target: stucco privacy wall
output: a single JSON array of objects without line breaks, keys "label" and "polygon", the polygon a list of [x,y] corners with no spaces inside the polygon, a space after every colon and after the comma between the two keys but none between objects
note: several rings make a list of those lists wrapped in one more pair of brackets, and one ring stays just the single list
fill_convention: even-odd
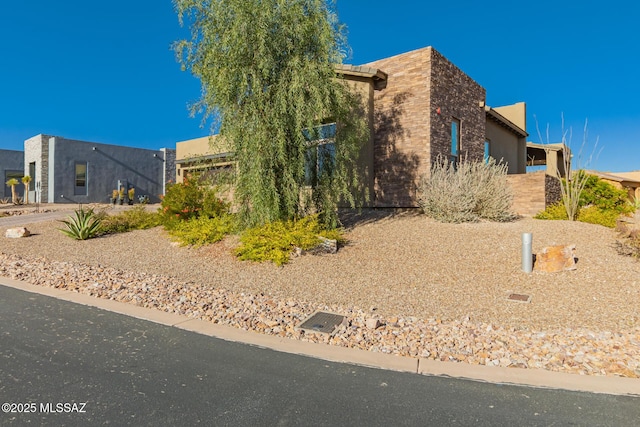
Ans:
[{"label": "stucco privacy wall", "polygon": [[[4,198],[7,197],[11,197],[11,188],[4,183],[8,180],[7,173],[8,172],[24,171],[24,153],[21,151],[0,149],[0,179],[2,179],[2,187],[3,189],[0,193],[0,197]],[[16,190],[18,197],[23,197],[23,186],[21,182],[20,185],[16,186]]]},{"label": "stucco privacy wall", "polygon": [[[135,188],[136,196],[148,195],[151,202],[158,202],[160,195],[164,193],[165,176],[174,176],[173,166],[165,164],[172,161],[170,157],[175,156],[175,150],[166,149],[160,150],[151,150],[81,141],[46,135],[39,135],[25,141],[25,168],[29,168],[29,163],[35,162],[36,180],[42,183],[41,201],[52,203],[79,203],[108,202],[113,189],[117,189],[118,179]],[[86,189],[76,189],[76,165],[78,164],[86,164]]]},{"label": "stucco privacy wall", "polygon": [[448,158],[451,148],[451,123],[454,118],[460,120],[460,154],[471,159],[481,160],[484,155],[485,125],[485,89],[431,47],[418,50],[373,62],[366,65],[382,70],[388,74],[387,88],[375,93],[374,110],[374,159],[375,193],[376,207],[416,207],[416,190],[420,177],[429,174],[431,165],[440,155]]}]

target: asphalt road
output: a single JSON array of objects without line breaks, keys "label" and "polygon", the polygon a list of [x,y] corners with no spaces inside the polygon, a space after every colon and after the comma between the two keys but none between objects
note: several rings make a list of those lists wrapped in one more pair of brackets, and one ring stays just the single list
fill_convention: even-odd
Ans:
[{"label": "asphalt road", "polygon": [[386,426],[405,425],[428,426],[568,426],[637,426],[640,419],[640,398],[527,388],[394,372],[335,363],[227,342],[190,332],[10,288],[0,286],[0,405],[0,425],[118,425],[188,426],[197,424],[216,426],[329,425]]}]

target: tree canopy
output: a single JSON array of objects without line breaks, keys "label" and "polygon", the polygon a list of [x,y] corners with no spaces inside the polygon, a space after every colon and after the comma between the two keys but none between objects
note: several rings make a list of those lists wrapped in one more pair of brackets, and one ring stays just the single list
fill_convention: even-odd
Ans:
[{"label": "tree canopy", "polygon": [[[273,221],[299,218],[312,210],[318,211],[325,225],[336,225],[336,204],[341,200],[354,204],[354,190],[360,186],[355,166],[362,142],[368,139],[366,122],[358,110],[362,107],[360,101],[336,72],[335,66],[342,62],[347,50],[343,27],[338,21],[333,1],[321,0],[173,0],[181,25],[188,25],[191,31],[191,39],[178,41],[174,46],[179,63],[201,80],[202,98],[192,106],[192,111],[213,119],[220,136],[231,146],[236,164],[234,199],[240,208],[241,219],[247,227]],[[336,133],[325,136],[327,128]],[[338,125],[320,127],[328,122]]]}]

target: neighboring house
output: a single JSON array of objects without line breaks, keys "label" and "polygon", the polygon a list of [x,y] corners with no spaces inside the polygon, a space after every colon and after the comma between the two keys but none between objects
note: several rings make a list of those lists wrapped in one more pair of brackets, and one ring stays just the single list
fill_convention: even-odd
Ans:
[{"label": "neighboring house", "polygon": [[546,166],[546,173],[550,175],[564,177],[566,173],[565,166],[564,155],[566,151],[570,155],[570,149],[564,143],[540,143],[526,142],[527,152],[527,166]]},{"label": "neighboring house", "polygon": [[3,189],[0,195],[0,199],[12,197],[11,188],[4,183],[13,178],[17,179],[21,183],[16,188],[17,195],[22,198],[24,195],[24,187],[20,180],[24,175],[24,153],[21,151],[0,149],[0,177],[2,180]]},{"label": "neighboring house", "polygon": [[[369,195],[369,207],[417,207],[416,191],[421,177],[429,174],[431,166],[439,157],[455,161],[464,158],[481,161],[489,156],[507,164],[510,175],[526,173],[527,156],[526,137],[526,105],[522,103],[494,108],[486,106],[486,90],[430,46],[418,50],[373,62],[362,66],[340,65],[335,69],[361,97],[363,109],[370,127],[370,139],[363,142],[358,165],[359,173]],[[177,143],[177,181],[181,180],[184,173],[216,167],[229,167],[232,163],[226,163],[230,153],[216,136],[209,138],[201,138]],[[327,145],[332,144],[332,138],[326,138]]]},{"label": "neighboring house", "polygon": [[135,196],[148,195],[151,203],[158,202],[160,195],[164,194],[166,182],[175,177],[175,150],[169,149],[152,150],[66,139],[62,137],[41,134],[24,141],[24,172],[32,177],[29,190],[29,200],[45,203],[104,203],[108,202],[113,190],[121,187],[125,189],[135,188]]},{"label": "neighboring house", "polygon": [[588,171],[588,173],[597,176],[604,181],[612,185],[616,188],[625,190],[627,193],[630,200],[634,201],[640,199],[640,171],[632,172],[608,172]]}]

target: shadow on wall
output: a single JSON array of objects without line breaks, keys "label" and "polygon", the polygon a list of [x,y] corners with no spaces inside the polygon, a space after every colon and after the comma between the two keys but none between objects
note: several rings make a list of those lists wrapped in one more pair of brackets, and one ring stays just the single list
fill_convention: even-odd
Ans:
[{"label": "shadow on wall", "polygon": [[[384,109],[375,111],[374,118],[375,144],[375,205],[381,207],[411,207],[416,206],[417,175],[418,167],[420,162],[417,154],[403,152],[398,149],[398,143],[402,142],[404,138],[411,135],[402,126],[401,118],[403,114],[403,105],[411,95],[407,91],[393,96],[390,104]],[[377,102],[385,106],[384,94]]]}]

